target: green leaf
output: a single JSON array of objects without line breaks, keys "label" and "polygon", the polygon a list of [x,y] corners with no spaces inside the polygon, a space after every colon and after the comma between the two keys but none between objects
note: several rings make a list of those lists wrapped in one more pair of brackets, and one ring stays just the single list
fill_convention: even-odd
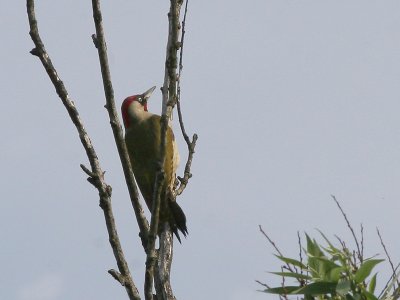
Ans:
[{"label": "green leaf", "polygon": [[291,294],[316,295],[323,295],[335,293],[336,283],[320,281],[321,282],[315,282],[305,286],[297,290],[292,292]]},{"label": "green leaf", "polygon": [[269,273],[274,274],[280,276],[286,277],[290,277],[298,279],[310,280],[313,278],[309,276],[308,275],[296,273],[290,272],[271,272]]},{"label": "green leaf", "polygon": [[340,250],[333,246],[333,245],[324,234],[321,230],[317,229],[316,229],[321,235],[327,243],[329,246],[331,251],[333,251],[337,253],[341,252]]},{"label": "green leaf", "polygon": [[330,270],[328,277],[329,281],[336,282],[338,282],[341,277],[343,272],[344,272],[345,268],[343,267],[338,267]]},{"label": "green leaf", "polygon": [[294,291],[299,289],[301,287],[297,286],[286,286],[284,287],[278,287],[265,289],[264,292],[267,293],[283,295],[291,294]]},{"label": "green leaf", "polygon": [[374,275],[369,283],[368,288],[368,292],[373,294],[375,292],[377,277],[377,273],[374,274],[376,275]]},{"label": "green leaf", "polygon": [[340,279],[336,287],[336,291],[339,295],[344,296],[351,290],[351,281],[345,278],[341,279]]},{"label": "green leaf", "polygon": [[363,262],[357,271],[354,278],[357,283],[360,283],[364,281],[370,274],[375,265],[385,260],[381,259],[372,259]]},{"label": "green leaf", "polygon": [[362,292],[364,293],[368,300],[378,300],[378,299],[374,294],[367,291]]},{"label": "green leaf", "polygon": [[314,257],[309,257],[308,259],[308,263],[311,274],[314,278],[322,278],[323,276],[324,275],[322,262],[321,262]]},{"label": "green leaf", "polygon": [[335,261],[343,257],[343,253],[342,253],[335,248],[336,249],[332,249],[331,247],[321,247],[323,251],[324,251],[330,255],[332,261]]},{"label": "green leaf", "polygon": [[315,272],[311,272],[314,277],[316,278],[320,278],[325,281],[330,278],[330,273],[332,269],[339,268],[340,266],[336,264],[332,261],[324,257],[314,257],[310,256],[308,260],[308,265],[309,263],[310,269]]},{"label": "green leaf", "polygon": [[307,253],[308,253],[315,257],[319,257],[325,255],[319,247],[316,241],[311,239],[306,233],[307,245]]},{"label": "green leaf", "polygon": [[279,255],[275,255],[277,258],[284,262],[298,267],[303,269],[307,269],[307,268],[304,264],[297,260],[291,258],[285,257]]},{"label": "green leaf", "polygon": [[310,257],[317,260],[318,260],[322,262],[325,268],[330,270],[335,268],[342,267],[338,265],[329,259],[325,257]]}]

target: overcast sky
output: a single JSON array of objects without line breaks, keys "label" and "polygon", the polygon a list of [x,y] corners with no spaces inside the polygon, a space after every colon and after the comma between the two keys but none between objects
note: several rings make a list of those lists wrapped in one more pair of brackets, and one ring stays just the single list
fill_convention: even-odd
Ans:
[{"label": "overcast sky", "polygon": [[[330,195],[335,194],[356,228],[363,222],[365,229],[366,257],[382,252],[374,229],[379,227],[394,261],[400,261],[400,243],[398,238],[400,198],[400,30],[400,1],[344,1],[260,0],[251,1],[221,0],[217,1],[191,1],[189,5],[182,85],[182,104],[188,132],[200,135],[192,169],[193,177],[183,196],[178,199],[187,215],[189,235],[181,245],[176,244],[172,275],[173,288],[178,299],[220,299],[235,300],[276,298],[256,291],[260,288],[255,279],[275,285],[280,282],[265,271],[278,271],[280,263],[272,256],[273,250],[257,230],[261,224],[288,257],[298,255],[296,231],[305,232],[317,237],[316,227],[331,237],[335,234],[342,236],[352,246],[350,234]],[[97,191],[89,184],[78,164],[88,162],[75,130],[38,59],[28,53],[32,49],[24,1],[1,1],[0,6],[0,78],[2,106],[1,131],[3,142],[0,150],[2,205],[0,212],[0,299],[32,300],[103,299],[127,299],[125,291],[106,271],[116,266],[108,240],[102,212],[98,205]],[[107,116],[97,54],[90,37],[94,30],[90,1],[37,0],[36,11],[42,38],[61,78],[78,108],[106,173],[106,180],[113,186],[113,206],[120,235],[134,280],[142,292],[145,259]],[[117,106],[127,96],[143,92],[154,85],[161,86],[163,81],[167,22],[168,1],[118,1],[102,1],[105,31]],[[149,110],[160,112],[161,95],[158,89],[150,100]],[[184,142],[179,139],[181,156],[186,157]],[[383,274],[389,269],[387,264],[382,266]],[[381,286],[387,279],[381,278],[378,282]]]}]

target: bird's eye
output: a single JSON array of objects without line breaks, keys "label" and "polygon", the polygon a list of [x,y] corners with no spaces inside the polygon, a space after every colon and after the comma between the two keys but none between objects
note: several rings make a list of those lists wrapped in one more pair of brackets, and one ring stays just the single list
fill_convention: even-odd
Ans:
[{"label": "bird's eye", "polygon": [[139,97],[138,96],[137,101],[142,104],[143,102],[143,98],[141,97]]}]

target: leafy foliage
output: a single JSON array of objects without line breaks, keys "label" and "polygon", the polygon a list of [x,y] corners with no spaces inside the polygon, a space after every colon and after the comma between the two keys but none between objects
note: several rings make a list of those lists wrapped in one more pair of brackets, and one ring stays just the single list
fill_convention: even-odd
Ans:
[{"label": "leafy foliage", "polygon": [[[282,285],[278,287],[269,287],[263,292],[274,294],[278,294],[281,298],[288,299],[289,296],[296,295],[297,299],[300,297],[307,300],[321,299],[346,300],[391,300],[398,299],[399,288],[393,288],[398,276],[393,274],[387,286],[380,294],[380,296],[375,296],[375,291],[377,279],[377,273],[373,273],[374,267],[385,260],[381,259],[371,258],[364,259],[359,251],[350,251],[347,247],[344,242],[339,239],[341,246],[336,247],[320,232],[327,245],[324,247],[318,244],[316,240],[305,234],[306,240],[306,249],[301,249],[305,254],[304,262],[301,256],[299,260],[279,255],[275,256],[284,263],[281,272],[270,272],[282,278]],[[287,278],[295,279],[296,285],[286,285]]]}]

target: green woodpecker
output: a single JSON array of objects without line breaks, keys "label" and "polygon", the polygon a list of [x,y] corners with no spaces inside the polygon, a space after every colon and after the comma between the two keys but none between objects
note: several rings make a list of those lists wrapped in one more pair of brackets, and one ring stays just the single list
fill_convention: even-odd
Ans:
[{"label": "green woodpecker", "polygon": [[[129,155],[136,181],[147,205],[150,211],[152,211],[152,206],[157,165],[160,155],[161,125],[160,120],[160,116],[149,112],[147,108],[147,101],[156,87],[153,87],[143,94],[131,96],[124,100],[121,108],[125,130],[125,141]],[[164,184],[161,191],[161,202],[160,211],[159,228],[162,228],[163,223],[168,222],[171,229],[175,234],[180,242],[179,229],[186,238],[187,233],[186,220],[184,212],[171,196],[174,189],[176,177],[176,172],[179,162],[179,155],[173,132],[169,125],[166,134],[166,153],[164,167],[165,177]]]}]

